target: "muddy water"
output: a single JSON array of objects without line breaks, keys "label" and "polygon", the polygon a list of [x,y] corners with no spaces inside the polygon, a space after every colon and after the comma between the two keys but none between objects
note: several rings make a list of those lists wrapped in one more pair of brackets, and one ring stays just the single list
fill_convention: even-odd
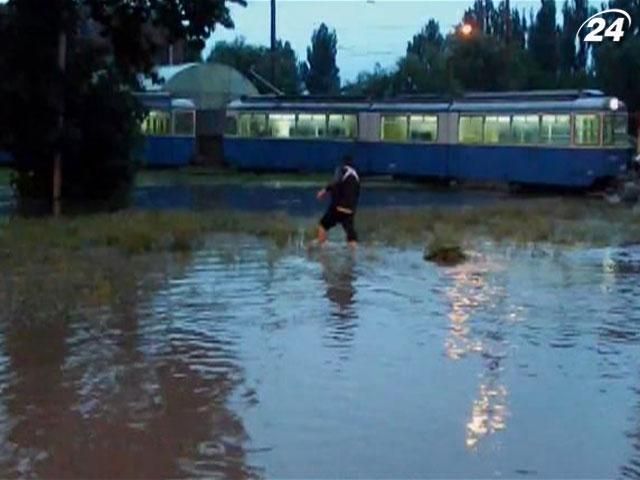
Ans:
[{"label": "muddy water", "polygon": [[[0,477],[218,477],[225,478],[434,477],[637,477],[640,473],[640,250],[537,251],[484,247],[464,266],[441,269],[422,262],[420,249],[361,249],[354,257],[336,245],[311,255],[293,250],[278,256],[266,245],[248,238],[220,237],[177,267],[136,277],[139,293],[113,302],[80,305],[65,321],[25,321],[20,314],[27,307],[10,295],[1,295],[11,312],[0,329]],[[142,287],[157,278],[151,290]]]}]

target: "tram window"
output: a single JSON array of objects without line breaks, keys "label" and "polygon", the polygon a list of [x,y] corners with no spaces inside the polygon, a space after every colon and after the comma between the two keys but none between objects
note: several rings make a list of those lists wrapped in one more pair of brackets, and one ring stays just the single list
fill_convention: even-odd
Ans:
[{"label": "tram window", "polygon": [[519,144],[535,144],[540,142],[540,117],[537,115],[528,115],[522,116],[513,116],[512,123],[512,134],[514,143]]},{"label": "tram window", "polygon": [[311,114],[299,114],[298,117],[295,130],[295,136],[309,138],[326,137],[326,122],[327,120],[325,115]]},{"label": "tram window", "polygon": [[238,117],[238,135],[241,137],[247,137],[251,136],[251,114],[241,113]]},{"label": "tram window", "polygon": [[232,136],[237,136],[239,133],[239,124],[238,119],[235,115],[230,115],[225,118],[225,135]]},{"label": "tram window", "polygon": [[575,143],[578,145],[599,145],[600,116],[597,114],[582,114],[575,116]]},{"label": "tram window", "polygon": [[626,115],[605,115],[604,120],[603,145],[613,145],[626,148],[630,146],[628,131],[627,132],[628,123]]},{"label": "tram window", "polygon": [[461,116],[459,122],[459,143],[482,143],[483,139],[483,117],[479,116]]},{"label": "tram window", "polygon": [[409,119],[409,136],[411,140],[426,142],[434,142],[437,140],[438,126],[438,116],[422,116],[412,115]]},{"label": "tram window", "polygon": [[541,123],[541,141],[543,144],[556,145],[569,145],[571,140],[570,115],[543,115]]},{"label": "tram window", "polygon": [[250,137],[264,137],[268,135],[267,124],[267,118],[266,114],[250,114],[249,121],[249,128],[248,133]]},{"label": "tram window", "polygon": [[484,143],[491,144],[508,144],[512,142],[511,133],[511,120],[509,116],[485,116],[484,131]]},{"label": "tram window", "polygon": [[168,135],[170,132],[169,126],[170,122],[170,116],[168,112],[157,110],[151,110],[142,123],[142,130],[144,134],[155,136]]},{"label": "tram window", "polygon": [[381,121],[382,123],[382,141],[402,142],[407,140],[407,116],[391,115],[388,116],[383,116]]},{"label": "tram window", "polygon": [[191,111],[176,111],[173,116],[174,124],[174,135],[181,136],[193,136],[195,133],[195,112]]},{"label": "tram window", "polygon": [[355,138],[357,135],[357,120],[355,115],[350,115],[330,114],[328,120],[328,136],[335,138]]},{"label": "tram window", "polygon": [[269,122],[270,136],[276,138],[290,138],[294,132],[295,128],[295,114],[269,114]]}]

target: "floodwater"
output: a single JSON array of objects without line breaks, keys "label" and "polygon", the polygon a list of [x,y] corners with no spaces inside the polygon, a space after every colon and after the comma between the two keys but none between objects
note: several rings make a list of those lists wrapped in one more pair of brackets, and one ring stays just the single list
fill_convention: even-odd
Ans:
[{"label": "floodwater", "polygon": [[527,250],[481,245],[467,264],[447,269],[423,262],[421,249],[363,248],[353,255],[337,243],[315,254],[292,249],[278,255],[266,244],[250,238],[220,236],[188,258],[168,260],[171,265],[145,273],[130,265],[120,274],[136,276],[126,302],[81,304],[66,321],[21,321],[28,304],[6,290],[15,284],[1,271],[0,326],[0,477],[101,478],[215,477],[226,478],[382,478],[453,477],[638,478],[640,468],[640,250]]},{"label": "floodwater", "polygon": [[[177,184],[146,186],[137,187],[133,195],[131,208],[137,210],[178,210],[201,211],[224,208],[242,211],[280,211],[295,215],[322,215],[323,205],[316,200],[317,187],[282,185],[276,184],[270,185],[250,184],[246,185],[202,184]],[[487,191],[459,191],[447,189],[435,190],[413,188],[408,185],[402,187],[376,187],[362,191],[361,206],[366,207],[384,208],[397,207],[418,207],[428,205],[443,207],[490,204],[505,198],[504,193]],[[15,206],[10,188],[0,186],[0,216],[10,214]]]}]

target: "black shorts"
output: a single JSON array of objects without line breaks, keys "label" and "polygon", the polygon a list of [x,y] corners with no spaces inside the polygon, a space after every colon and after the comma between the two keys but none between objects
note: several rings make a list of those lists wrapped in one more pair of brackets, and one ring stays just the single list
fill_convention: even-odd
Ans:
[{"label": "black shorts", "polygon": [[347,236],[347,241],[352,242],[358,240],[357,234],[354,227],[354,214],[349,214],[342,212],[330,207],[321,219],[319,224],[327,231],[334,227],[337,223],[341,224]]}]

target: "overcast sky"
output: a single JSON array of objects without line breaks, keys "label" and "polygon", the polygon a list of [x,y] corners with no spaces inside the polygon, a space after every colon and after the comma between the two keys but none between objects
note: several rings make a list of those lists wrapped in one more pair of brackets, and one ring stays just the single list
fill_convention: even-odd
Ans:
[{"label": "overcast sky", "polygon": [[[338,63],[343,81],[353,79],[360,71],[372,69],[377,61],[385,68],[394,65],[398,57],[404,53],[408,41],[432,17],[439,20],[442,32],[448,32],[459,22],[465,9],[472,4],[472,0],[368,0],[277,0],[277,33],[279,39],[289,40],[301,60],[306,58],[306,48],[309,44],[312,31],[324,22],[335,29],[338,37]],[[205,56],[215,42],[221,40],[232,40],[238,36],[244,36],[249,43],[268,45],[270,40],[270,0],[249,0],[246,7],[232,5],[232,14],[236,26],[234,30],[218,29],[209,41]],[[512,6],[528,10],[538,8],[539,0],[512,0]],[[562,2],[557,1],[560,10]]]}]

